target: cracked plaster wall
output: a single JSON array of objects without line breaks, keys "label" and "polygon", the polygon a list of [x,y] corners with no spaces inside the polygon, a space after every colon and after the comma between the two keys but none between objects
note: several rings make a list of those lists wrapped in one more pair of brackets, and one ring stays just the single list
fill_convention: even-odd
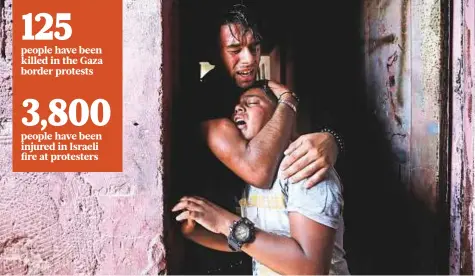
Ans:
[{"label": "cracked plaster wall", "polygon": [[411,225],[409,237],[418,242],[411,243],[407,253],[414,262],[411,273],[445,274],[448,267],[445,263],[449,258],[444,252],[448,245],[448,234],[442,230],[448,228],[444,221],[448,216],[441,207],[447,185],[446,181],[448,177],[444,167],[447,162],[447,117],[446,110],[448,83],[447,76],[448,72],[447,23],[445,14],[448,8],[447,0],[395,0],[364,0],[364,25],[366,92],[372,112],[384,130],[385,139],[390,143],[392,165],[397,175],[397,184],[404,188],[404,192],[409,208],[408,220]]},{"label": "cracked plaster wall", "polygon": [[420,1],[397,0],[399,1],[380,0],[376,1],[366,0],[364,7],[364,31],[367,92],[375,115],[384,127],[387,138],[391,143],[395,166],[400,173],[401,182],[430,210],[435,211],[437,202],[437,183],[439,172],[439,155],[441,120],[441,95],[446,87],[443,80],[444,72],[443,64],[446,56],[442,48],[444,42],[444,31],[441,24],[444,4],[440,0]]},{"label": "cracked plaster wall", "polygon": [[453,88],[452,95],[452,127],[451,177],[450,181],[451,185],[450,198],[451,203],[450,210],[450,228],[451,232],[450,239],[450,274],[457,275],[467,275],[474,274],[475,255],[473,254],[474,224],[473,214],[474,210],[474,194],[475,164],[474,160],[475,152],[475,125],[473,121],[475,106],[473,99],[475,74],[473,69],[475,65],[475,56],[474,51],[475,40],[473,35],[475,27],[475,0],[458,0],[453,2],[452,57],[451,67],[453,72],[452,83]]},{"label": "cracked plaster wall", "polygon": [[139,1],[123,0],[124,17],[123,32],[123,68],[124,110],[123,115],[124,173],[12,173],[11,161],[12,105],[12,0],[0,0],[0,109],[0,274],[71,274],[75,273],[94,274],[157,274],[165,268],[165,252],[162,238],[163,232],[162,175],[163,169],[161,140],[162,136],[161,110],[163,94],[161,90],[161,21],[160,16],[161,6],[159,1],[149,0]]}]

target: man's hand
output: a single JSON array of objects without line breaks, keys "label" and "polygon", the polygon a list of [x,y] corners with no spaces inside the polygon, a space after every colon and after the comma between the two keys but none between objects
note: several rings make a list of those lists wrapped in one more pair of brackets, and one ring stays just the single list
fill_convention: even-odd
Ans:
[{"label": "man's hand", "polygon": [[312,133],[310,134],[302,135],[290,145],[284,153],[285,155],[280,167],[284,179],[290,178],[290,183],[296,183],[306,178],[308,178],[305,184],[308,189],[314,186],[325,178],[329,169],[336,163],[338,152],[338,147],[335,138],[330,133]]},{"label": "man's hand", "polygon": [[285,86],[279,83],[269,80],[268,83],[268,85],[271,90],[278,99],[284,92],[286,92],[290,90]]},{"label": "man's hand", "polygon": [[229,228],[233,222],[239,218],[238,216],[201,197],[183,197],[177,205],[172,210],[173,212],[182,211],[176,218],[177,221],[192,220],[204,227],[206,229],[214,233],[223,234],[227,236],[229,233]]}]

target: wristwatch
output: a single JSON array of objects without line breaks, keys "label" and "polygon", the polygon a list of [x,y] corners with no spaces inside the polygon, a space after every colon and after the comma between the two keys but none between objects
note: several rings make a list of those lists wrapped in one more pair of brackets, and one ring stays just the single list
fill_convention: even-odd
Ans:
[{"label": "wristwatch", "polygon": [[255,227],[253,222],[246,218],[241,218],[241,219],[234,221],[230,228],[230,232],[228,238],[228,244],[230,248],[234,251],[240,251],[243,244],[252,242],[255,237]]}]

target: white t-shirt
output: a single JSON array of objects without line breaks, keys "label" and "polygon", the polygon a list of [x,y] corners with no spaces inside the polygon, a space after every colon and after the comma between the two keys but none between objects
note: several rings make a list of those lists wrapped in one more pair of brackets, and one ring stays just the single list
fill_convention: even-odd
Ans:
[{"label": "white t-shirt", "polygon": [[[258,189],[248,184],[239,203],[241,210],[241,215],[249,219],[261,230],[272,233],[290,237],[290,228],[288,212],[295,211],[319,223],[327,226],[336,229],[335,245],[333,251],[330,270],[330,274],[340,274],[349,275],[347,264],[344,258],[345,252],[343,248],[343,242],[344,224],[342,215],[344,202],[343,203],[342,188],[338,175],[335,170],[331,169],[326,179],[317,185],[309,189],[304,186],[304,181],[294,184],[290,184],[286,181],[282,180],[279,175],[270,189]],[[253,275],[276,275],[277,273],[266,267],[253,259]]]}]

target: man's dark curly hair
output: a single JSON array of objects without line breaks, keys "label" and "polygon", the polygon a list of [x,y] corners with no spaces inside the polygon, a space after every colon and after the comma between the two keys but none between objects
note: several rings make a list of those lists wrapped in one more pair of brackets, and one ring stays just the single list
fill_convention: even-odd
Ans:
[{"label": "man's dark curly hair", "polygon": [[261,42],[262,36],[259,30],[259,24],[256,15],[243,4],[235,4],[229,9],[225,11],[220,20],[220,27],[225,26],[231,24],[238,24],[242,26],[245,31],[251,31],[253,35],[256,42]]}]

